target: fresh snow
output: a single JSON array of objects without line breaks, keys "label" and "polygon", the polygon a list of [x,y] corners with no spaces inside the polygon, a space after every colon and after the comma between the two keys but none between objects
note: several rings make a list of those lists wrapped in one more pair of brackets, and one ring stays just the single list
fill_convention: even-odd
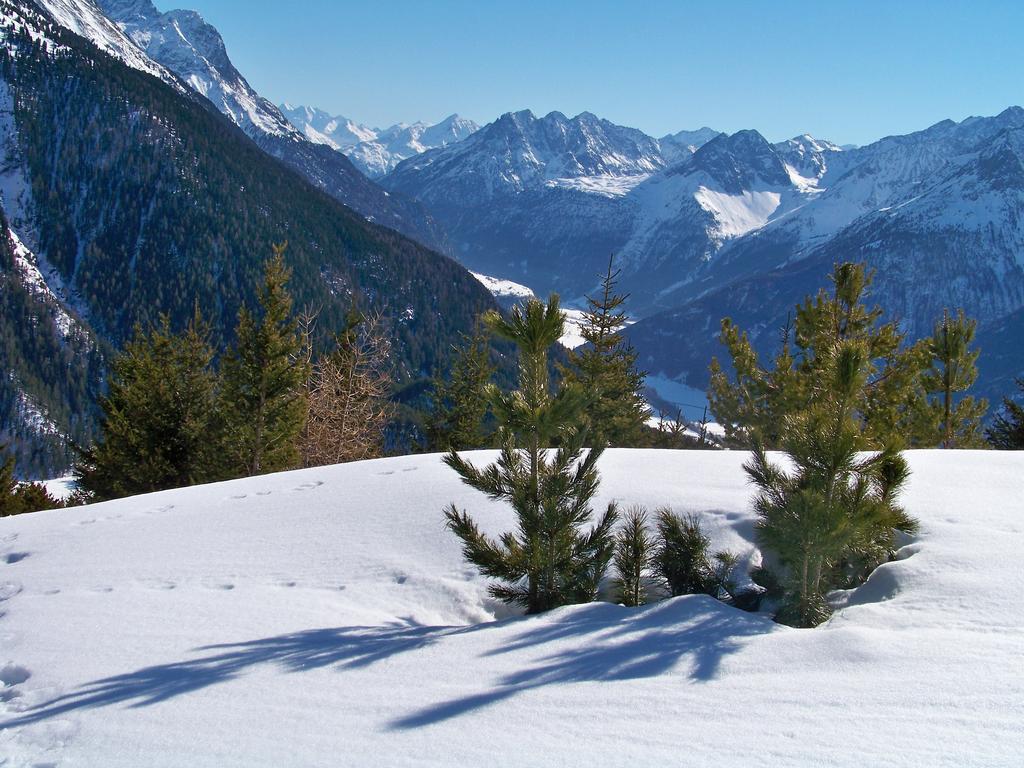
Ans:
[{"label": "fresh snow", "polygon": [[[516,618],[486,597],[484,580],[463,559],[456,538],[443,527],[441,509],[451,501],[473,512],[486,532],[495,535],[513,523],[511,511],[462,485],[436,454],[380,460],[260,477],[0,520],[2,678],[0,764],[100,767],[340,765],[645,765],[1016,766],[1024,755],[1024,607],[1013,597],[1024,589],[1020,487],[1024,454],[935,450],[908,454],[913,473],[904,503],[922,522],[922,532],[860,589],[834,598],[846,606],[818,630],[789,629],[696,595],[636,610],[605,603],[564,608],[539,617]],[[744,453],[611,450],[603,459],[599,507],[611,500],[699,514],[714,545],[757,562]]]},{"label": "fresh snow", "polygon": [[474,272],[470,273],[492,293],[495,297],[528,299],[534,297],[533,291],[526,286],[510,280],[494,277]]},{"label": "fresh snow", "polygon": [[730,194],[700,186],[694,196],[697,202],[702,208],[714,215],[716,223],[716,232],[719,236],[727,238],[741,236],[765,225],[779,206],[782,195],[777,191],[744,191],[738,194]]},{"label": "fresh snow", "polygon": [[181,87],[177,80],[165,69],[142,52],[115,23],[108,19],[92,0],[39,0],[39,4],[48,12],[58,24],[89,40],[99,48],[129,66],[160,78],[180,91]]}]

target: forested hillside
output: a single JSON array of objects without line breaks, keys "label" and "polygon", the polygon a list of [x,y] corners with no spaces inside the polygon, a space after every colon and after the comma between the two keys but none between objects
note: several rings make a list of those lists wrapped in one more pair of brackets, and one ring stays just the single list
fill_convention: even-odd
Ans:
[{"label": "forested hillside", "polygon": [[[430,375],[460,332],[470,329],[475,315],[494,304],[488,292],[457,264],[388,229],[371,224],[268,156],[202,99],[177,90],[153,76],[128,67],[23,4],[2,3],[5,45],[0,54],[0,73],[14,113],[5,173],[21,172],[27,192],[21,195],[15,227],[62,285],[64,295],[100,338],[120,346],[136,324],[149,325],[165,312],[179,328],[197,305],[211,325],[215,347],[229,342],[239,308],[249,303],[273,244],[287,241],[286,261],[294,271],[291,286],[298,307],[318,311],[321,330],[339,327],[353,300],[384,316],[394,344],[398,380]],[[86,418],[83,406],[97,393],[89,381],[80,381],[81,398],[62,395],[49,416],[63,432],[71,422],[53,418],[61,411],[71,419]],[[22,375],[32,395],[29,381],[46,377],[34,369]],[[31,332],[7,315],[15,336]]]}]

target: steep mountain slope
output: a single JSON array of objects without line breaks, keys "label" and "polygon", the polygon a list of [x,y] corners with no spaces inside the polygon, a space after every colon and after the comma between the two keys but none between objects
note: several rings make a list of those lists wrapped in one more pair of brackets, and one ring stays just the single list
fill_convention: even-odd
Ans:
[{"label": "steep mountain slope", "polygon": [[[58,5],[77,6],[82,9],[102,10],[151,62],[157,62],[212,102],[217,109],[237,125],[267,153],[277,158],[332,196],[374,221],[413,237],[432,248],[445,248],[444,235],[418,205],[400,196],[389,195],[367,179],[347,159],[308,139],[295,129],[276,106],[259,95],[232,64],[219,32],[194,11],[178,10],[160,13],[150,0],[98,0],[98,6],[92,6],[92,0],[41,0],[51,10]],[[78,24],[87,38],[98,24]]]},{"label": "steep mountain slope", "polygon": [[357,167],[371,179],[377,179],[389,172],[401,161],[431,149],[447,146],[462,140],[480,128],[474,122],[454,114],[433,125],[423,122],[396,124],[386,129],[369,128],[342,116],[333,116],[320,109],[285,103],[279,108],[292,125],[312,141],[326,145],[348,156]]},{"label": "steep mountain slope", "polygon": [[[100,338],[119,345],[137,322],[145,326],[166,311],[179,326],[198,303],[220,343],[230,338],[239,306],[250,302],[271,243],[287,241],[297,306],[320,310],[320,328],[335,329],[355,296],[368,309],[383,312],[395,340],[399,378],[429,375],[480,311],[495,304],[485,288],[457,264],[385,228],[371,224],[266,155],[200,96],[174,89],[152,75],[130,68],[25,5],[1,0],[3,46],[0,56],[0,83],[11,99],[4,195],[18,237],[30,245],[46,279]],[[67,410],[87,415],[68,401]]]}]

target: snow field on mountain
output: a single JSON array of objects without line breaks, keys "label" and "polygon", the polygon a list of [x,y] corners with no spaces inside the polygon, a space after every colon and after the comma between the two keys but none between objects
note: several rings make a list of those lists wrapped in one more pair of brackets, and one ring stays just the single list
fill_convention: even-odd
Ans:
[{"label": "snow field on mountain", "polygon": [[[606,603],[569,607],[538,617],[515,617],[487,597],[484,580],[462,559],[457,541],[443,528],[441,510],[450,501],[470,510],[491,535],[511,525],[512,511],[464,487],[436,455],[379,460],[272,475],[0,520],[0,718],[0,764],[73,766],[554,765],[1019,765],[1024,753],[1019,717],[1024,701],[1024,575],[1018,558],[1024,544],[1021,453],[910,452],[913,474],[904,503],[922,522],[922,532],[860,589],[836,598],[847,605],[818,630],[793,630],[695,595],[632,610]],[[611,500],[700,514],[715,548],[728,548],[756,562],[749,488],[741,470],[744,453],[612,450],[603,459],[599,507]],[[495,454],[481,451],[472,456],[480,464]]]}]

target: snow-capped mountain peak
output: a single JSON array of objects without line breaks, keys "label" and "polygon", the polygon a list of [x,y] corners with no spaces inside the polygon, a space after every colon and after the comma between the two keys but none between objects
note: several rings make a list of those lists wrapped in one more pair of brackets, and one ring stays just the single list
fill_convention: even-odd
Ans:
[{"label": "snow-capped mountain peak", "polygon": [[[40,6],[61,26],[89,40],[100,49],[131,67],[155,76],[174,86],[177,90],[183,90],[181,85],[166,69],[144,53],[117,24],[113,22],[93,0],[38,0]],[[124,5],[148,5],[148,0],[130,3],[125,0],[115,0]]]},{"label": "snow-capped mountain peak", "polygon": [[402,122],[383,129],[369,127],[339,115],[332,115],[319,108],[285,103],[280,107],[286,118],[311,141],[327,145],[346,154],[368,177],[375,178],[383,176],[404,160],[434,148],[442,147],[461,141],[476,131],[479,127],[472,121],[453,114],[435,124],[418,121],[410,124]]},{"label": "snow-capped mountain peak", "polygon": [[[162,13],[148,0],[99,0],[99,6],[150,59],[160,62],[214,104],[224,114],[252,136],[256,132],[280,136],[299,135],[273,104],[259,96],[232,64],[221,35],[195,11],[177,10]],[[46,0],[50,2],[63,2],[67,0]]]}]

